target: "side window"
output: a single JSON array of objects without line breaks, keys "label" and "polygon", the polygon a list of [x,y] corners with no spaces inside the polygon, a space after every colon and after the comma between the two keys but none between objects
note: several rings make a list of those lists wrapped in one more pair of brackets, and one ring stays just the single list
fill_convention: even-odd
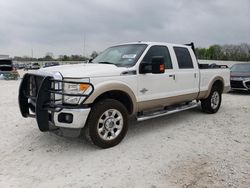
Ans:
[{"label": "side window", "polygon": [[156,56],[160,56],[164,57],[165,70],[166,69],[172,69],[172,63],[168,48],[164,46],[152,46],[148,51],[144,58],[143,57],[143,62],[146,62],[151,63],[152,59],[152,57]]},{"label": "side window", "polygon": [[193,64],[192,59],[189,52],[187,48],[181,47],[174,47],[174,49],[177,59],[179,68],[182,69],[188,69],[193,68]]}]

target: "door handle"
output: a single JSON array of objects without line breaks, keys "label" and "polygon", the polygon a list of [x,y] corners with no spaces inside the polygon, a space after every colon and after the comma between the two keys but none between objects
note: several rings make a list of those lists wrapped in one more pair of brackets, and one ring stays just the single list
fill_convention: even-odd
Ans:
[{"label": "door handle", "polygon": [[174,81],[175,79],[175,74],[171,74],[168,76],[173,78]]}]

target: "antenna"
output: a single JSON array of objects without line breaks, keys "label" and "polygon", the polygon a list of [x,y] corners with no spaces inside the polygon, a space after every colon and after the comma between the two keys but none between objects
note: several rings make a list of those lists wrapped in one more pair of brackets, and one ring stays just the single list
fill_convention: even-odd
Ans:
[{"label": "antenna", "polygon": [[33,60],[33,48],[31,48],[31,56]]},{"label": "antenna", "polygon": [[84,41],[83,52],[83,56],[86,57],[86,33],[84,31]]}]

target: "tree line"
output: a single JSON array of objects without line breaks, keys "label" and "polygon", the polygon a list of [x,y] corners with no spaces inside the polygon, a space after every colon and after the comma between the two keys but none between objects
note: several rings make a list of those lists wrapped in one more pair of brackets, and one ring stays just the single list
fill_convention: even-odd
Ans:
[{"label": "tree line", "polygon": [[196,48],[196,54],[198,58],[198,59],[213,60],[221,60],[240,61],[250,61],[250,45],[243,43],[245,44],[235,45],[213,45],[207,48]]},{"label": "tree line", "polygon": [[18,57],[20,56],[14,56],[13,60],[18,61],[84,61],[95,58],[98,54],[98,52],[94,51],[93,51],[90,56],[91,57],[87,57],[80,55],[59,55],[58,58],[55,58],[53,54],[54,53],[46,53],[44,57],[37,58],[33,58],[28,56]]},{"label": "tree line", "polygon": [[[234,45],[213,45],[207,48],[196,48],[196,54],[198,58],[198,59],[213,60],[220,60],[241,61],[250,61],[250,44],[242,43],[244,44]],[[91,57],[87,57],[80,55],[61,55],[57,58],[54,58],[52,53],[47,53],[44,57],[38,58],[32,58],[27,56],[21,57],[14,57],[13,59],[17,61],[84,61],[95,58],[98,54],[98,52],[94,51],[93,51],[90,56]]]}]

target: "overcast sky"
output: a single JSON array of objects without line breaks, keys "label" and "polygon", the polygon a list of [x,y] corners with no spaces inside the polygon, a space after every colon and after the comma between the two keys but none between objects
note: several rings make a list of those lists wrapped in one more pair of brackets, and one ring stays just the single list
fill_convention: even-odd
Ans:
[{"label": "overcast sky", "polygon": [[16,55],[21,56],[26,55],[30,56],[32,47],[34,52],[34,57],[44,56],[46,52],[53,52],[55,56],[62,54],[84,54],[84,33],[86,33],[86,54],[90,54],[94,50],[100,51],[109,46],[119,43],[135,41],[156,41],[178,43],[186,43],[191,41],[195,42],[196,46],[206,47],[212,44],[229,44],[250,43],[250,0],[211,0],[209,1],[201,0],[100,0],[0,0],[0,54],[8,54],[12,56]]}]

